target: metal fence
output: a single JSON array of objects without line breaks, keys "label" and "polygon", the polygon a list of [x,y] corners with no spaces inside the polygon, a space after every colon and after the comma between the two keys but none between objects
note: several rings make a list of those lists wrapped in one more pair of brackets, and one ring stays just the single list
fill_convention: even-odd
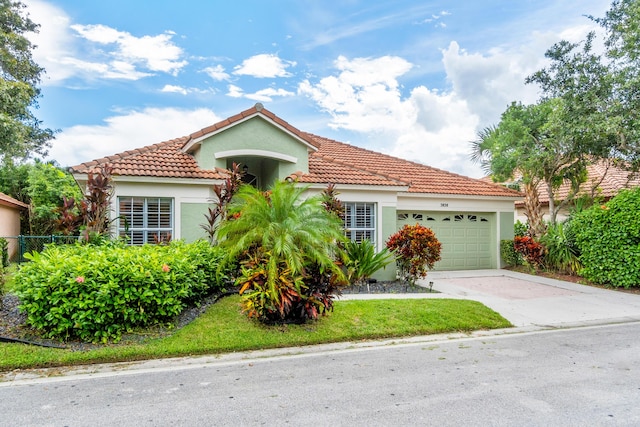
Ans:
[{"label": "metal fence", "polygon": [[56,235],[40,236],[34,236],[21,235],[17,236],[1,237],[7,240],[8,244],[9,261],[21,263],[26,261],[25,254],[32,252],[40,252],[49,244],[73,244],[79,240],[79,236],[60,236]]}]

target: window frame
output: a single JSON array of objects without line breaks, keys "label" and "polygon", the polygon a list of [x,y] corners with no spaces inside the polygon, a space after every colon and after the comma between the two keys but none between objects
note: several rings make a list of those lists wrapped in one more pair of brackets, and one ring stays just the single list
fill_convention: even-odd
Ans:
[{"label": "window frame", "polygon": [[[377,203],[373,202],[343,202],[344,211],[343,222],[345,236],[352,241],[356,242],[360,242],[365,239],[370,240],[375,246],[377,241]],[[358,208],[365,210],[363,214],[358,218]]]},{"label": "window frame", "polygon": [[[156,243],[155,236],[160,240],[168,241],[174,236],[175,208],[174,198],[166,197],[126,196],[117,196],[118,236],[122,237],[126,236],[130,245],[141,245],[149,243]],[[134,226],[133,215],[141,215],[142,219],[142,226]],[[157,226],[150,225],[150,215],[157,215]],[[130,208],[128,212],[122,212],[122,203],[128,201]],[[169,212],[162,212],[162,204],[169,201]],[[169,227],[163,227],[161,223],[166,222],[166,214],[168,217]],[[142,206],[142,210],[137,212],[134,208]],[[142,236],[142,239],[133,235],[137,233]],[[150,208],[156,208],[156,211]]]}]

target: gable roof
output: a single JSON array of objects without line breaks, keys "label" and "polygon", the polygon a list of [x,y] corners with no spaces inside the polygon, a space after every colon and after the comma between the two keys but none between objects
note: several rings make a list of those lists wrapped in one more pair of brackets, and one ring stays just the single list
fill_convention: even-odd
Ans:
[{"label": "gable roof", "polygon": [[187,152],[197,140],[230,127],[249,118],[258,116],[273,123],[306,144],[310,148],[308,173],[299,172],[290,176],[304,183],[325,184],[329,183],[378,186],[397,186],[406,187],[409,193],[423,193],[505,197],[516,198],[522,197],[521,193],[496,184],[485,182],[414,162],[383,154],[301,131],[262,107],[261,103],[236,115],[186,136],[84,163],[70,168],[73,173],[85,174],[102,165],[109,164],[113,167],[113,174],[125,176],[145,176],[175,178],[198,178],[221,179],[226,176],[225,170],[206,170],[199,167],[194,157]]},{"label": "gable roof", "polygon": [[28,208],[28,205],[3,193],[1,191],[0,194],[0,205],[2,205],[12,207],[25,209]]}]

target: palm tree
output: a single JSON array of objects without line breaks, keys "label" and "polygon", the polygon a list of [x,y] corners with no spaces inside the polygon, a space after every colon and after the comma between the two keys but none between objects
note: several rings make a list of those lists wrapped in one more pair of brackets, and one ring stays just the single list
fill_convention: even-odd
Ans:
[{"label": "palm tree", "polygon": [[[239,280],[241,293],[248,292],[245,296],[245,310],[252,316],[269,320],[284,320],[299,308],[299,303],[308,304],[309,295],[305,295],[306,282],[314,271],[343,278],[343,273],[334,260],[338,242],[344,239],[341,219],[326,210],[321,196],[303,197],[307,187],[298,187],[291,182],[276,182],[266,194],[249,185],[242,186],[232,202],[230,220],[223,222],[218,231],[219,244],[227,251],[223,265],[243,260],[243,273]],[[314,298],[311,305],[317,305]],[[313,318],[313,313],[306,312]]]}]

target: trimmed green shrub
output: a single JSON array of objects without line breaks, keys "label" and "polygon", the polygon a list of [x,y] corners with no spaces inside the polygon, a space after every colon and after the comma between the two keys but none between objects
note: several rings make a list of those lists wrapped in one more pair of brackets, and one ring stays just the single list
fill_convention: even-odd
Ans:
[{"label": "trimmed green shrub", "polygon": [[203,241],[194,243],[174,242],[167,246],[149,245],[134,247],[116,243],[99,246],[87,245],[48,246],[44,252],[27,255],[31,262],[24,264],[16,274],[15,280],[18,285],[17,294],[21,301],[21,310],[27,314],[27,323],[35,328],[42,330],[47,337],[63,339],[76,338],[89,342],[103,342],[120,339],[122,333],[141,327],[169,322],[184,309],[189,302],[195,302],[223,284],[214,276],[222,252]]},{"label": "trimmed green shrub", "polygon": [[522,255],[516,252],[514,246],[514,240],[501,240],[500,245],[501,260],[508,266],[518,266],[523,264],[523,259]]},{"label": "trimmed green shrub", "polygon": [[596,283],[625,288],[640,286],[640,221],[638,217],[640,210],[640,187],[632,190],[624,190],[604,205],[595,205],[588,209],[575,215],[572,222],[576,238],[576,243],[581,253],[580,260],[584,266],[580,272],[583,277]]}]

